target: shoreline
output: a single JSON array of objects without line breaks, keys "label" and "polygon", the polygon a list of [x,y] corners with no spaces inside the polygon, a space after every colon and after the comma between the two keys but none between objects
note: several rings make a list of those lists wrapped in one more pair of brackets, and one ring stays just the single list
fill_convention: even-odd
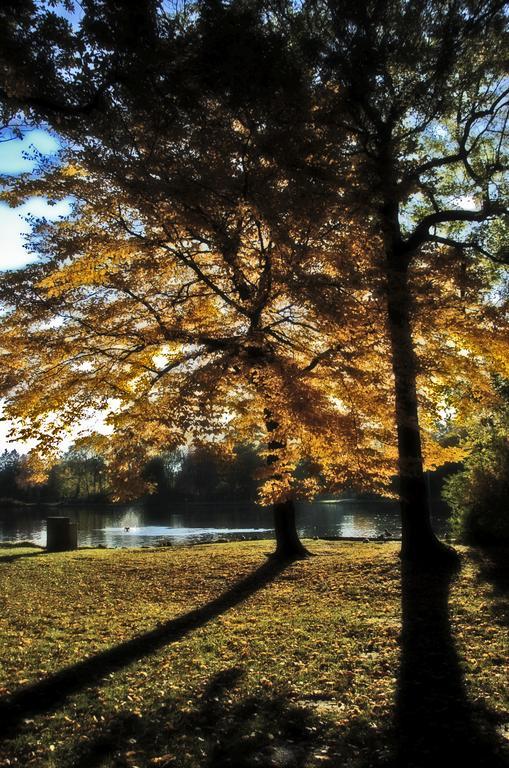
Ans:
[{"label": "shoreline", "polygon": [[[130,546],[121,545],[117,546],[97,545],[86,545],[78,546],[76,550],[68,550],[73,552],[88,550],[152,550],[189,548],[199,546],[238,543],[263,542],[271,543],[275,541],[274,537],[247,538],[221,538],[217,539],[179,542],[168,541],[159,543]],[[303,536],[302,540],[313,542],[347,542],[365,544],[401,543],[401,537],[333,536],[319,536],[309,537]],[[27,540],[15,541],[0,541],[0,548],[10,549],[21,548],[35,548],[45,550],[46,546]],[[446,542],[452,544],[461,544],[460,540],[448,536]]]}]

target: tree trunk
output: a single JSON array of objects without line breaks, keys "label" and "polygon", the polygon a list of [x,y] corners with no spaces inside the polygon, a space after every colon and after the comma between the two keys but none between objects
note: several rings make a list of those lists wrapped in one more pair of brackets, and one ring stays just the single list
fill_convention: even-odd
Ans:
[{"label": "tree trunk", "polygon": [[[273,508],[275,533],[276,537],[276,549],[273,556],[276,558],[285,559],[301,558],[310,554],[301,542],[296,528],[295,507],[293,500],[289,498],[285,500],[274,503]],[[265,415],[265,425],[269,437],[268,444],[269,453],[266,464],[274,469],[274,477],[277,477],[276,469],[280,459],[279,452],[286,445],[274,435],[279,427],[278,421],[274,419],[270,410],[266,408]]]},{"label": "tree trunk", "polygon": [[307,556],[309,553],[301,542],[297,531],[295,519],[295,506],[293,500],[289,499],[285,501],[276,503],[273,506],[276,541],[276,549],[274,555],[277,558],[285,559],[300,558]]},{"label": "tree trunk", "polygon": [[387,296],[389,327],[392,352],[392,363],[395,385],[395,401],[398,448],[399,488],[402,524],[402,542],[401,557],[406,560],[431,562],[441,558],[452,559],[455,551],[438,540],[432,528],[429,509],[429,496],[424,474],[416,388],[417,362],[412,340],[410,316],[410,295],[408,283],[408,260],[389,256],[387,262]]}]

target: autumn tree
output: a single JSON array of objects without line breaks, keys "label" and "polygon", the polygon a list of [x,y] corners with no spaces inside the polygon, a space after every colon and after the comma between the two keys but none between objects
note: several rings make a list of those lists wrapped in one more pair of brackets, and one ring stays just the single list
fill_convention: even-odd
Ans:
[{"label": "autumn tree", "polygon": [[[452,259],[459,274],[475,270],[479,259],[508,263],[502,232],[507,225],[507,129],[509,94],[505,68],[507,49],[506,5],[498,0],[419,2],[351,2],[347,0],[311,0],[304,4],[298,22],[283,13],[280,21],[301,34],[303,24],[306,50],[314,63],[317,87],[330,142],[353,159],[356,180],[345,195],[344,184],[340,190],[346,209],[362,211],[380,250],[394,382],[403,532],[403,556],[418,559],[448,556],[431,529],[423,470],[422,431],[419,419],[419,399],[430,383],[418,377],[423,370],[419,350],[423,324],[417,330],[417,304],[423,302],[417,288],[420,276],[448,262],[443,281],[449,280]],[[428,317],[428,336],[434,333],[432,318]]]},{"label": "autumn tree", "polygon": [[[381,489],[389,480],[393,465],[388,454],[390,426],[381,417],[376,396],[370,399],[365,390],[376,392],[376,339],[363,302],[351,292],[350,325],[343,328],[343,342],[336,324],[318,326],[312,304],[296,303],[286,289],[288,265],[297,257],[301,220],[296,222],[292,240],[279,238],[259,209],[247,205],[245,196],[226,206],[222,197],[196,212],[178,204],[177,195],[139,201],[136,210],[124,189],[82,167],[63,165],[38,179],[21,181],[5,197],[13,201],[40,191],[54,198],[74,194],[74,213],[67,219],[51,224],[41,221],[35,231],[34,246],[43,257],[41,263],[3,276],[0,289],[5,311],[1,331],[3,372],[2,392],[6,397],[6,413],[21,424],[19,434],[38,437],[38,452],[50,457],[70,424],[80,424],[94,412],[107,411],[112,434],[94,439],[95,448],[108,456],[119,496],[139,492],[139,466],[162,448],[201,443],[225,450],[240,440],[264,443],[268,465],[263,498],[274,502],[277,553],[283,557],[303,553],[295,528],[293,496],[313,493],[319,486],[296,478],[293,471],[303,456],[312,460],[327,487],[340,487],[355,479],[364,488]],[[338,365],[323,365],[324,354],[332,343],[348,349],[353,375],[338,376]],[[226,225],[233,220],[238,238],[233,249]],[[210,150],[202,174],[211,182]],[[184,156],[179,153],[178,172],[182,172]],[[197,150],[190,153],[196,169]],[[264,194],[269,190],[264,169]]]},{"label": "autumn tree", "polygon": [[[392,471],[389,426],[380,408],[381,346],[371,305],[363,301],[357,274],[354,281],[336,265],[336,278],[345,281],[341,318],[349,317],[349,324],[319,321],[312,303],[292,288],[292,277],[319,252],[339,248],[360,250],[352,221],[348,234],[330,226],[330,210],[324,203],[334,178],[313,129],[308,84],[280,35],[260,28],[260,14],[244,6],[228,9],[210,5],[183,31],[172,18],[152,41],[158,52],[149,71],[146,60],[126,61],[92,109],[47,97],[37,100],[20,96],[20,103],[54,121],[67,144],[57,168],[41,168],[40,178],[18,180],[4,196],[12,205],[33,194],[74,200],[71,217],[54,225],[39,221],[32,243],[43,263],[3,278],[2,297],[7,310],[2,327],[3,383],[9,414],[40,440],[39,451],[51,455],[64,429],[97,411],[107,410],[113,434],[103,441],[120,494],[136,493],[137,467],[155,451],[188,443],[228,447],[241,440],[265,444],[267,471],[263,498],[274,502],[277,553],[286,556],[304,553],[296,531],[293,497],[314,492],[319,476],[330,489],[355,479],[360,487],[383,488]],[[316,465],[316,479],[301,483],[292,471],[304,456]],[[79,28],[89,42],[99,23],[92,15]],[[47,78],[59,93],[59,69]],[[341,378],[337,372],[347,358],[349,367]],[[241,57],[242,80],[233,65]],[[332,346],[347,356],[328,355]],[[91,50],[106,50],[105,40]],[[359,268],[370,260],[368,248]]]}]

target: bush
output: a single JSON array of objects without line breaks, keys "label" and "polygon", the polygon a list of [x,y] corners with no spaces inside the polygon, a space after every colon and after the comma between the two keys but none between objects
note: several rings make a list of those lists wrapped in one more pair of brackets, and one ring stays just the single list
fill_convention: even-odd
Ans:
[{"label": "bush", "polygon": [[504,408],[504,413],[480,422],[470,433],[471,451],[462,470],[445,481],[444,498],[452,509],[452,517],[453,531],[466,543],[486,545],[509,543],[509,440],[507,428],[507,414]]}]

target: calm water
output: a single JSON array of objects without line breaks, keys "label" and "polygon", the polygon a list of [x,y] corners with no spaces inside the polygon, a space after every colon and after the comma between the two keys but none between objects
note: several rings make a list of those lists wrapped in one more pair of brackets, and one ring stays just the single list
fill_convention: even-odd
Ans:
[{"label": "calm water", "polygon": [[[220,539],[252,539],[273,537],[271,511],[254,506],[226,503],[204,504],[192,503],[165,509],[136,505],[121,507],[34,507],[0,508],[0,541],[29,540],[42,545],[46,543],[46,516],[65,515],[78,523],[78,545],[121,547],[154,546],[167,541],[177,544],[212,541]],[[325,501],[299,505],[297,519],[300,535],[305,537],[326,536],[373,538],[384,534],[399,538],[400,524],[398,506],[393,502],[344,499],[340,501]],[[435,529],[440,536],[447,532],[447,520],[443,509],[433,515]]]}]

